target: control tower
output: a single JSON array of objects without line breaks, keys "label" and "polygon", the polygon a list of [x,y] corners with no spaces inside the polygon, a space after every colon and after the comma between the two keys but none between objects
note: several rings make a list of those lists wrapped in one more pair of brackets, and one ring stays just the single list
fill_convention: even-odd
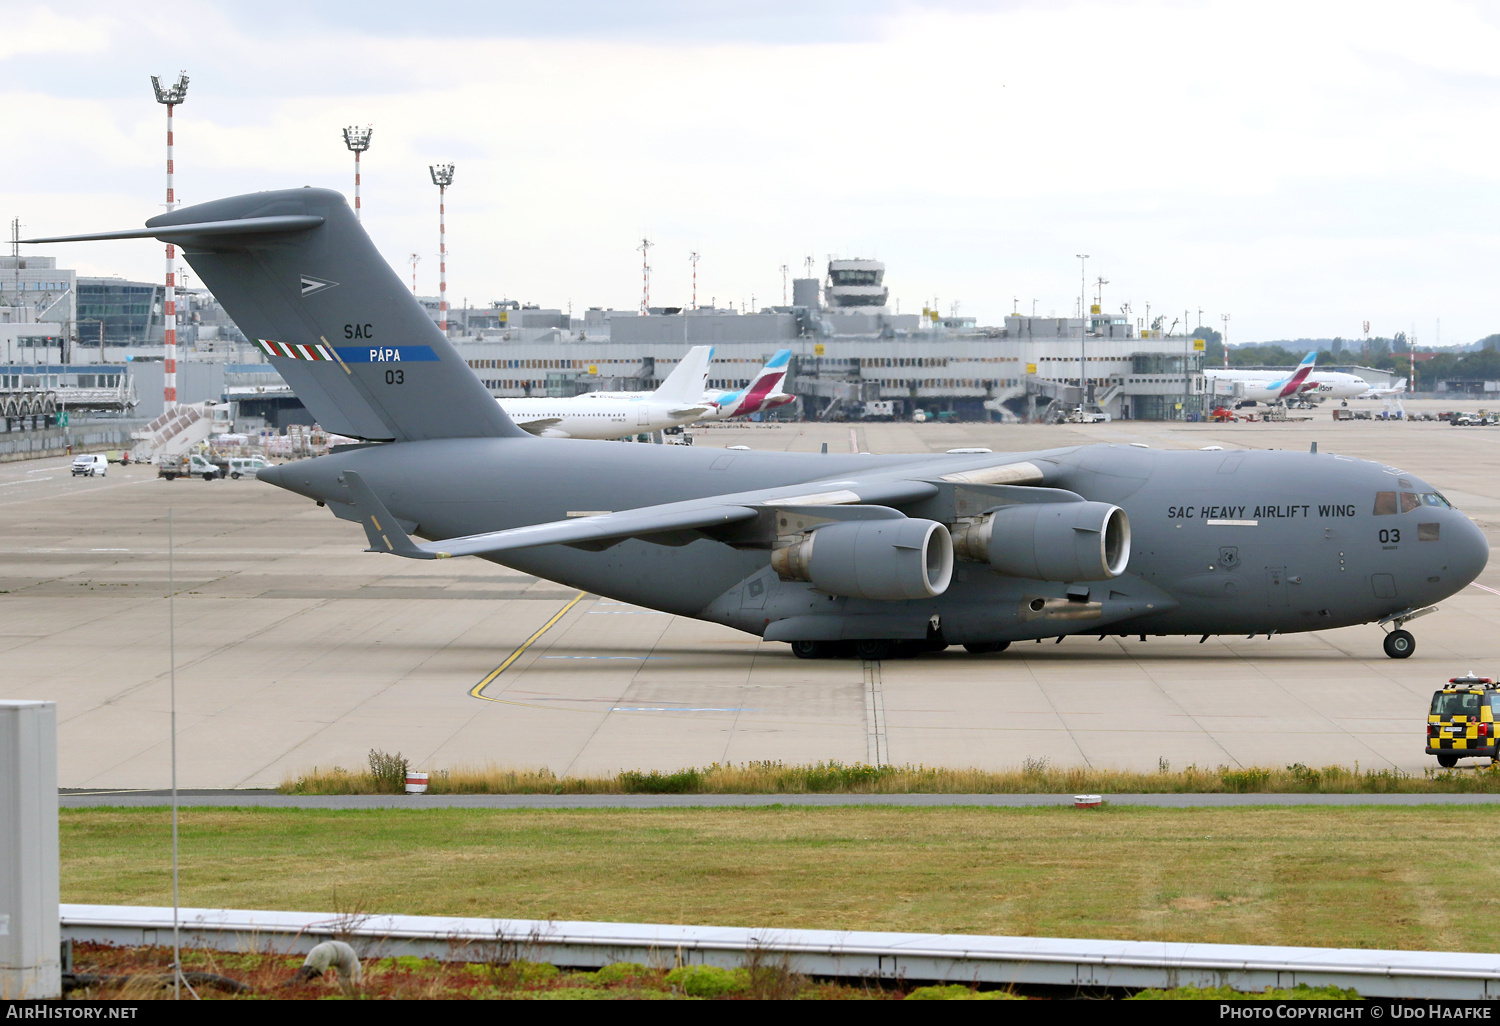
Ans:
[{"label": "control tower", "polygon": [[848,308],[884,308],[888,302],[889,290],[883,284],[884,264],[878,261],[858,259],[830,260],[828,267],[828,286],[825,293],[828,306],[835,309]]}]

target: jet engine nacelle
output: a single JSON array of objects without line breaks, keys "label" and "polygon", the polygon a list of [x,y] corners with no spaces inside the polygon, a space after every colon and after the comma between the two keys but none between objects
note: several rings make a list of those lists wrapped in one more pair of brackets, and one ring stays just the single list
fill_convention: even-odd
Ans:
[{"label": "jet engine nacelle", "polygon": [[945,525],[925,519],[895,518],[835,523],[815,529],[796,542],[772,551],[772,566],[783,579],[811,582],[818,590],[834,595],[880,600],[924,599],[942,594],[951,582],[954,546]]},{"label": "jet engine nacelle", "polygon": [[960,557],[988,563],[1007,575],[1053,581],[1087,581],[1111,579],[1124,572],[1130,556],[1130,529],[1127,515],[1121,508],[1105,503],[1087,501],[1013,505],[960,524],[954,532],[954,549]]}]

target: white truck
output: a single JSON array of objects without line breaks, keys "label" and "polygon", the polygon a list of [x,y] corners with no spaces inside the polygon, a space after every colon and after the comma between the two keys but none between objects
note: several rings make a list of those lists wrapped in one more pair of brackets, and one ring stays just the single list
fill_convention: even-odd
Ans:
[{"label": "white truck", "polygon": [[229,462],[220,457],[214,457],[196,453],[173,456],[157,457],[158,477],[170,481],[180,477],[200,477],[207,482],[226,476],[229,471]]}]

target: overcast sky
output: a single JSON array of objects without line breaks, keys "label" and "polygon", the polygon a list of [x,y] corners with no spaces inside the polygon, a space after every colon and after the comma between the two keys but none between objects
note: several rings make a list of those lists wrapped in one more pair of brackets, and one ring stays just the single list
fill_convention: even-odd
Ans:
[{"label": "overcast sky", "polygon": [[[1496,299],[1500,7],[1457,2],[1096,3],[550,0],[545,3],[112,3],[0,1],[1,214],[22,219],[24,235],[133,227],[163,208],[164,112],[152,99],[148,76],[190,73],[188,102],[177,110],[177,187],[183,202],[310,183],[352,193],[352,162],[339,128],[374,124],[362,182],[366,228],[406,281],[415,252],[420,292],[437,292],[437,196],[426,165],[449,160],[458,166],[448,200],[449,296],[479,304],[506,297],[552,306],[635,308],[641,294],[640,238],[652,239],[652,305],[688,303],[692,250],[700,252],[699,301],[781,303],[783,264],[799,275],[806,257],[877,256],[904,313],[933,300],[993,324],[1012,309],[1072,315],[1085,252],[1089,281],[1103,275],[1105,305],[1219,325],[1228,312],[1231,341],[1360,334],[1415,330],[1420,343],[1468,341],[1500,329]],[[85,272],[155,280],[163,271],[159,244],[133,242],[56,247],[61,262]]]}]

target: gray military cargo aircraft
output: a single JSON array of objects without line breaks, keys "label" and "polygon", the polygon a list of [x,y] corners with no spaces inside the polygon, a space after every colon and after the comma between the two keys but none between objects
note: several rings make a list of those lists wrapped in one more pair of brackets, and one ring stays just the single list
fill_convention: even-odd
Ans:
[{"label": "gray military cargo aircraft", "polygon": [[176,246],[243,331],[263,343],[273,364],[325,429],[366,441],[258,472],[261,480],[298,493],[363,526],[372,551],[419,559],[474,555],[589,592],[783,641],[801,658],[851,654],[866,659],[958,643],[974,653],[1000,651],[1011,642],[1076,635],[1271,635],[1375,622],[1386,629],[1385,652],[1400,659],[1415,650],[1405,624],[1476,579],[1489,558],[1485,535],[1433,487],[1403,470],[1340,455],[1278,451],[1164,451],[1124,444],[1073,445],[1031,452],[888,456],[774,453],[536,438],[514,425],[381,257],[339,193],[309,188],[231,197],[152,217],[143,229],[30,242],[155,238]]}]

